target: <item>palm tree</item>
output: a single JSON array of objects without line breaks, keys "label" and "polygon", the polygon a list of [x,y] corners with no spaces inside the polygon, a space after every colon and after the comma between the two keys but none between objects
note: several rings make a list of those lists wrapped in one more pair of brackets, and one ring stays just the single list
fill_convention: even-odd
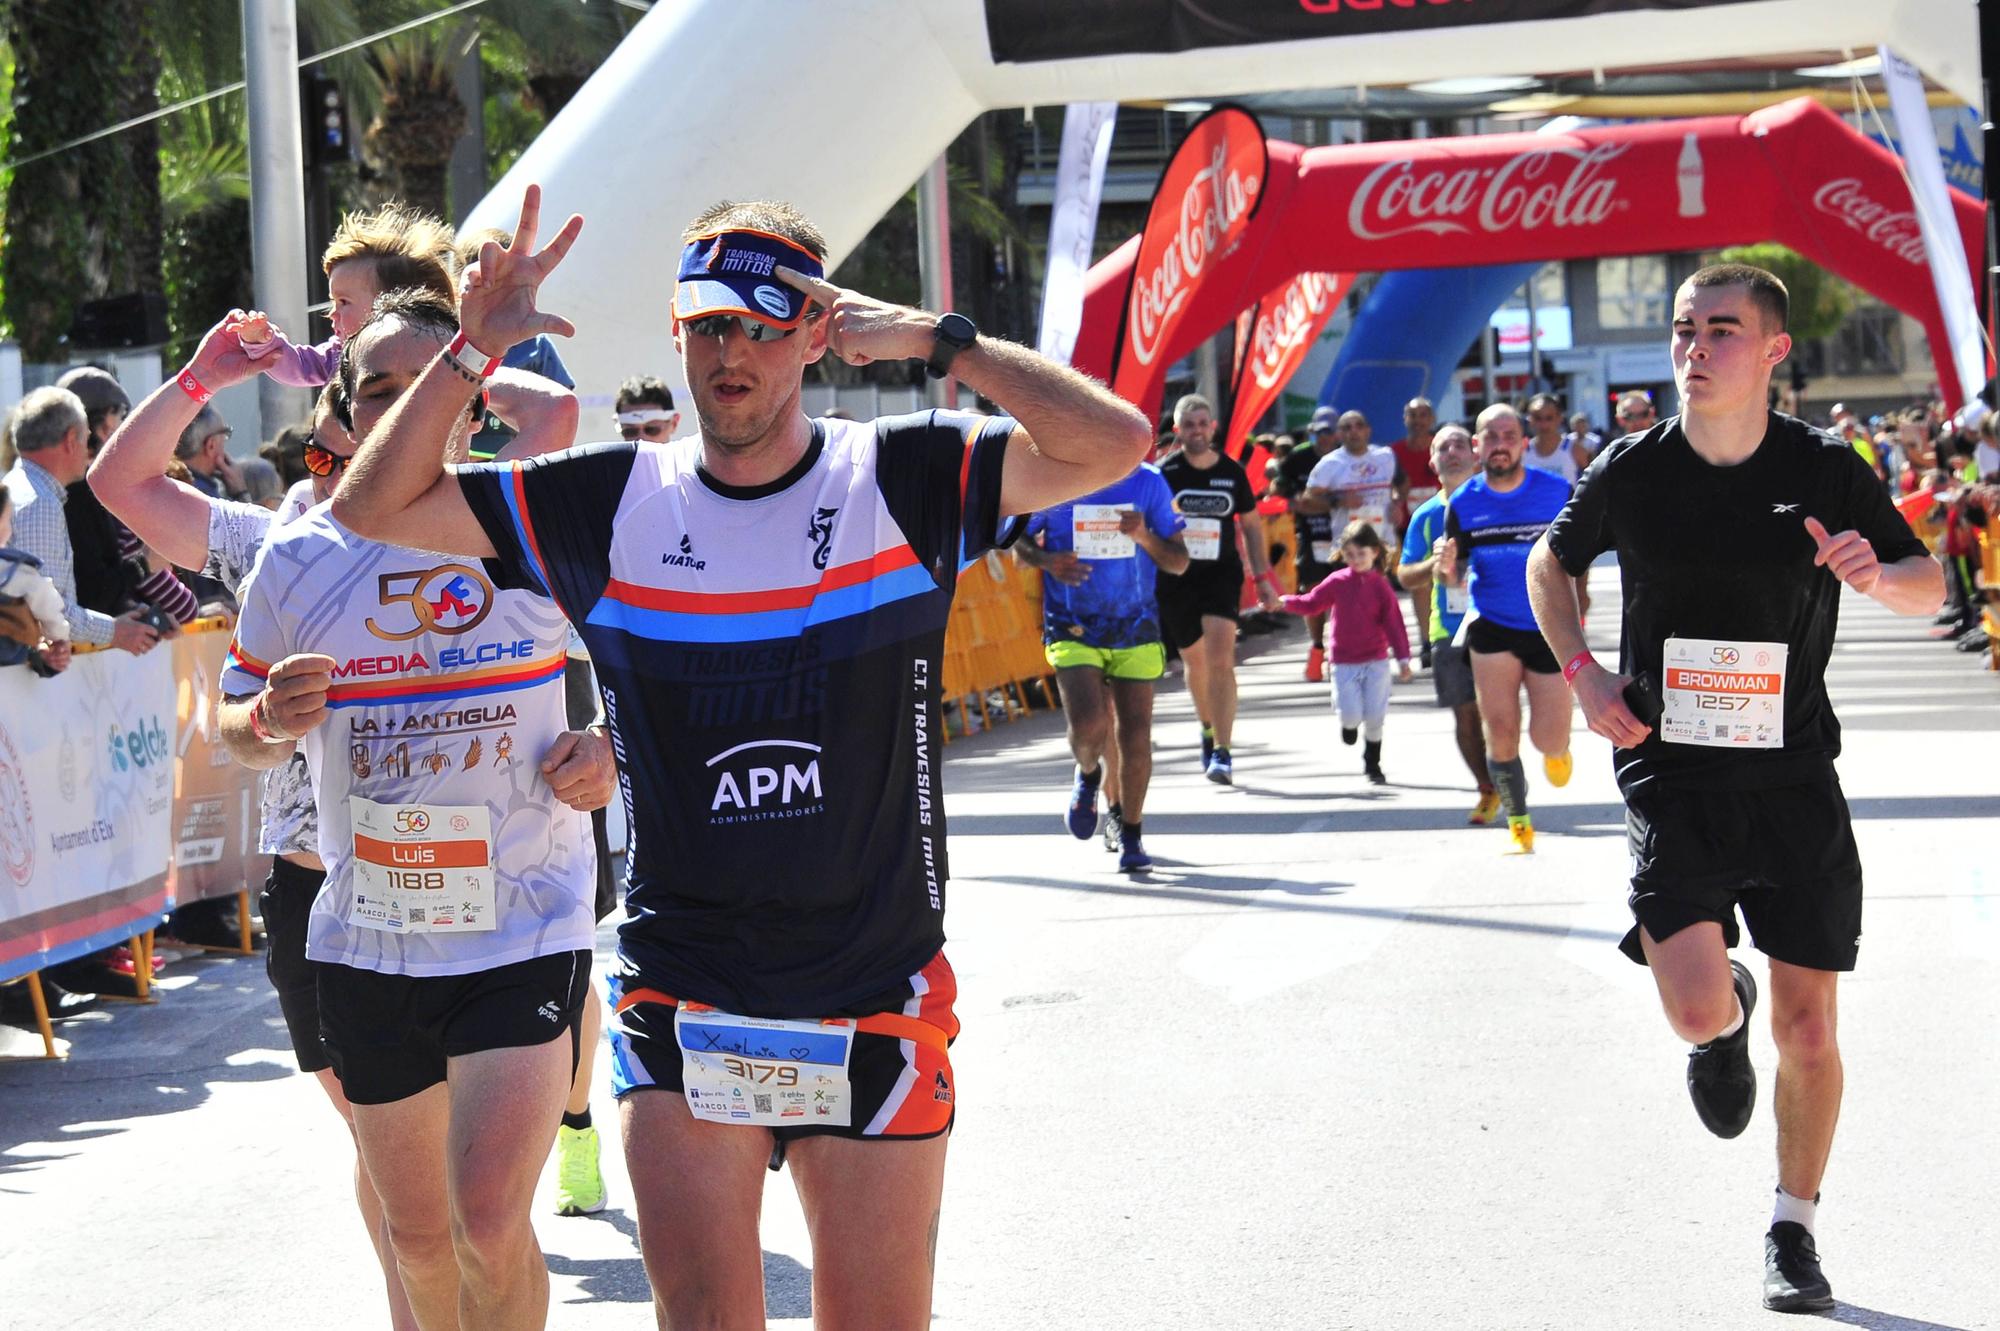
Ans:
[{"label": "palm tree", "polygon": [[455,67],[467,36],[464,27],[456,26],[442,33],[426,27],[382,41],[370,48],[367,61],[379,84],[378,110],[363,139],[368,152],[380,158],[399,196],[408,203],[441,216],[450,216],[447,194],[448,167],[456,144],[464,130],[467,112],[456,85]]}]

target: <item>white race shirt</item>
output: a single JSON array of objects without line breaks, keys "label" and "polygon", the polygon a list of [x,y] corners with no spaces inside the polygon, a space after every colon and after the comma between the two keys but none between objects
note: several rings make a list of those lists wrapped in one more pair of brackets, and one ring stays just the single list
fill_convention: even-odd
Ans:
[{"label": "white race shirt", "polygon": [[1573,488],[1579,478],[1579,471],[1570,448],[1566,442],[1559,444],[1555,451],[1547,455],[1539,454],[1532,439],[1525,444],[1522,457],[1524,465],[1531,469],[1559,476]]},{"label": "white race shirt", "polygon": [[[1341,447],[1333,449],[1316,463],[1308,479],[1308,487],[1325,489],[1335,494],[1334,507],[1330,515],[1333,538],[1337,543],[1345,527],[1352,521],[1365,520],[1374,525],[1388,547],[1397,548],[1389,518],[1397,465],[1393,450],[1385,446],[1372,445],[1358,456]],[[1338,491],[1353,490],[1361,492],[1360,501],[1348,509],[1339,504]]]},{"label": "white race shirt", "polygon": [[[271,532],[242,597],[242,610],[221,688],[228,697],[259,692],[273,662],[300,652],[325,653],[336,661],[327,720],[302,740],[315,792],[326,880],[311,910],[306,954],[313,960],[414,976],[471,973],[592,945],[596,859],[587,816],[559,803],[538,768],[565,726],[563,678],[570,627],[552,601],[527,592],[497,589],[479,561],[382,545],[346,531],[323,505]],[[485,906],[475,915],[405,914],[402,927],[386,927],[379,919],[380,891],[370,898],[370,867],[357,868],[356,816],[379,820],[363,832],[361,857],[406,875],[430,864],[472,867],[475,861],[448,858],[484,846]],[[400,840],[427,831],[429,840]]]}]

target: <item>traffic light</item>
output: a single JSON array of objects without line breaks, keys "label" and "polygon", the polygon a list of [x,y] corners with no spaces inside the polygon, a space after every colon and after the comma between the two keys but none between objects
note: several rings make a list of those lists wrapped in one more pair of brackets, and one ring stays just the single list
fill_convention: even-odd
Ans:
[{"label": "traffic light", "polygon": [[309,166],[320,167],[348,161],[353,158],[353,146],[345,97],[338,83],[331,78],[312,76],[306,78],[301,108],[307,142],[307,159]]}]

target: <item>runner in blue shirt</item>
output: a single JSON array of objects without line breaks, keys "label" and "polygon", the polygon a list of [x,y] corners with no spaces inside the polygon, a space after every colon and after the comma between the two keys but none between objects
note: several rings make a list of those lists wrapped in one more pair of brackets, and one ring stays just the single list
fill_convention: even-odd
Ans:
[{"label": "runner in blue shirt", "polygon": [[[1154,683],[1164,670],[1164,652],[1155,599],[1155,571],[1182,572],[1189,562],[1170,488],[1157,468],[1144,463],[1124,479],[1084,497],[1033,514],[1019,548],[1023,561],[1044,570],[1044,654],[1058,675],[1076,771],[1065,823],[1072,834],[1086,841],[1096,829],[1100,785],[1110,804],[1106,844],[1121,851],[1120,870],[1139,873],[1152,865],[1141,843],[1143,807],[1151,769],[1151,725]],[[1115,712],[1117,744],[1110,743]]]},{"label": "runner in blue shirt", "polygon": [[1428,598],[1432,610],[1425,620],[1430,640],[1432,677],[1439,706],[1453,709],[1458,748],[1478,787],[1479,799],[1467,822],[1476,826],[1491,825],[1499,815],[1500,798],[1490,780],[1469,651],[1455,640],[1468,603],[1465,586],[1448,587],[1433,576],[1437,550],[1444,537],[1446,506],[1453,493],[1477,473],[1474,442],[1465,427],[1454,422],[1441,427],[1432,437],[1429,458],[1442,487],[1411,514],[1396,575],[1405,589]]},{"label": "runner in blue shirt", "polygon": [[1552,786],[1566,785],[1573,767],[1569,750],[1572,698],[1560,667],[1540,634],[1527,594],[1526,567],[1528,553],[1566,503],[1571,489],[1562,478],[1524,467],[1526,440],[1520,414],[1504,402],[1486,408],[1475,423],[1481,472],[1452,494],[1446,509],[1445,540],[1437,562],[1438,581],[1446,590],[1463,585],[1469,593],[1469,611],[1456,637],[1470,650],[1478,707],[1484,728],[1488,770],[1508,812],[1511,854],[1533,853],[1533,832],[1526,801],[1526,781],[1519,757],[1521,726],[1520,693],[1525,686],[1529,700],[1529,730]]}]

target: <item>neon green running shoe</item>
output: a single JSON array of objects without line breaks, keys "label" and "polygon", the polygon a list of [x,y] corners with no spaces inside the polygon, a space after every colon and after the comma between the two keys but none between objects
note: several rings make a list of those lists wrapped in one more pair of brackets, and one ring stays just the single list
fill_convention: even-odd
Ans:
[{"label": "neon green running shoe", "polygon": [[606,1193],[599,1165],[600,1147],[599,1136],[594,1126],[582,1129],[559,1126],[556,1147],[558,1158],[558,1180],[556,1192],[556,1210],[559,1215],[572,1216],[596,1213],[605,1207]]}]

